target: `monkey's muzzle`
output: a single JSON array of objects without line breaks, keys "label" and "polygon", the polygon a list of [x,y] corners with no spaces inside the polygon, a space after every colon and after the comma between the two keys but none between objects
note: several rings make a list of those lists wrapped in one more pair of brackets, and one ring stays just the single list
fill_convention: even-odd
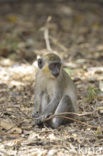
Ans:
[{"label": "monkey's muzzle", "polygon": [[58,77],[59,75],[59,73],[53,73],[53,76]]}]

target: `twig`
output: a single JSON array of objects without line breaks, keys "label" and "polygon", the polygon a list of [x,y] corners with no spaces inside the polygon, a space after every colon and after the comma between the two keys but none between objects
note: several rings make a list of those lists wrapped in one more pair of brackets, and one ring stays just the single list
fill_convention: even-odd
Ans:
[{"label": "twig", "polygon": [[68,50],[65,46],[58,42],[57,39],[53,38],[55,37],[49,36],[49,28],[48,30],[50,23],[50,22],[52,18],[50,15],[47,19],[44,29],[44,37],[46,45],[47,50],[51,51],[52,52],[53,51],[50,45],[50,40],[51,38],[52,42],[62,50],[65,52],[69,51]]},{"label": "twig", "polygon": [[50,15],[47,19],[46,24],[44,30],[44,37],[46,45],[47,50],[49,51],[53,51],[50,45],[49,34],[49,30],[48,29],[50,20],[51,22],[51,17]]},{"label": "twig", "polygon": [[49,32],[47,26],[44,31],[44,40],[45,38],[46,46],[47,50],[52,51],[50,44],[49,37]]},{"label": "twig", "polygon": [[86,112],[81,114],[73,112],[65,112],[57,114],[56,114],[49,116],[52,117],[64,115],[75,115],[80,117],[90,115],[94,113],[90,112]]},{"label": "twig", "polygon": [[[85,125],[92,128],[94,128],[97,129],[97,126],[92,126],[93,125],[88,124],[79,120],[75,119],[71,117],[68,117],[64,115],[72,114],[71,115],[73,114],[78,116],[85,116],[85,115],[88,115],[88,114],[77,114],[77,113],[73,113],[73,112],[64,112],[65,113],[55,114],[50,116],[51,116],[45,119],[44,120],[43,122],[49,121],[48,120],[52,119],[52,118],[59,117],[81,123],[82,125]],[[90,114],[90,113],[89,114]]]}]

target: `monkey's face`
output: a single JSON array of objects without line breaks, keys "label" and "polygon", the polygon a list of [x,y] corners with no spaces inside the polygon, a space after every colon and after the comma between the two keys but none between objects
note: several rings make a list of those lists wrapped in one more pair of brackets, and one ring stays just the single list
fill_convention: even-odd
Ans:
[{"label": "monkey's face", "polygon": [[51,72],[51,73],[54,77],[58,77],[60,75],[61,63],[57,62],[53,62],[55,63],[50,63],[48,67]]},{"label": "monkey's face", "polygon": [[57,78],[60,74],[61,69],[62,65],[61,60],[58,55],[52,54],[51,53],[49,54],[44,56],[44,58],[39,58],[38,61],[38,66],[43,73],[49,78],[53,78],[51,79]]}]

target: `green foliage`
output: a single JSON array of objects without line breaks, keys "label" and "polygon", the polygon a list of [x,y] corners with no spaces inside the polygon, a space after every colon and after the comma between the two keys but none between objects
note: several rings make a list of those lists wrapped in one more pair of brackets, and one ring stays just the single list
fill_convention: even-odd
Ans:
[{"label": "green foliage", "polygon": [[65,67],[66,68],[62,68],[67,72],[68,75],[72,76],[73,72],[74,71],[70,69]]},{"label": "green foliage", "polygon": [[89,86],[88,89],[88,98],[91,103],[95,98],[96,98],[99,91],[99,89],[95,87]]},{"label": "green foliage", "polygon": [[0,49],[11,49],[16,51],[18,48],[18,38],[16,37],[8,37],[8,39],[4,40],[0,45]]},{"label": "green foliage", "polygon": [[14,50],[17,50],[18,48],[18,44],[15,40],[9,39],[6,44],[7,48],[8,46],[12,46],[10,47]]}]

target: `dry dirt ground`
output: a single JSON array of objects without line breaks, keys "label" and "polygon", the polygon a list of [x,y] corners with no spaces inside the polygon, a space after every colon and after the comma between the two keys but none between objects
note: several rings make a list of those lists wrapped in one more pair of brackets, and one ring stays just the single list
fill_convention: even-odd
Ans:
[{"label": "dry dirt ground", "polygon": [[[25,2],[15,3],[0,3],[0,156],[45,156],[85,156],[93,155],[102,156],[103,154],[103,15],[102,17],[103,9],[103,3],[99,3],[91,1],[59,1],[55,0],[55,1],[37,1],[30,3]],[[60,126],[58,129],[53,129],[44,125],[43,127],[34,126],[32,117],[34,92],[35,76],[35,59],[38,54],[43,54],[46,47],[44,36],[44,30],[47,29],[47,20],[50,19],[48,26],[50,42],[52,49],[56,51],[63,59],[66,64],[66,70],[71,76],[76,86],[80,113],[90,112],[89,115],[81,117],[84,123],[75,122],[65,125]]]}]

